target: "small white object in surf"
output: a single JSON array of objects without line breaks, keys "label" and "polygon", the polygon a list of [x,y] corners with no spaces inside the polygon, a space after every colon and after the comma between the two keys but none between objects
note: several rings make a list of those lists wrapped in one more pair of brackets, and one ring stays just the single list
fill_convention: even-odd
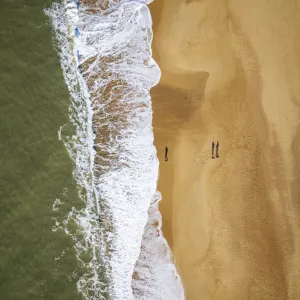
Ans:
[{"label": "small white object in surf", "polygon": [[52,207],[53,210],[56,211],[58,210],[60,205],[61,205],[61,200],[57,198],[56,200],[55,198],[55,200]]}]

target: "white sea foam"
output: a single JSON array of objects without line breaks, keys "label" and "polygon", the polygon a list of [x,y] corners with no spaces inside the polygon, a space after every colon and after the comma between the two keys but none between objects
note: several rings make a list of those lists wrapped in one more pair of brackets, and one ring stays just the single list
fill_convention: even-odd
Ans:
[{"label": "white sea foam", "polygon": [[[65,220],[56,228],[62,228],[73,237],[78,260],[85,266],[86,273],[80,278],[77,285],[84,299],[152,299],[184,299],[183,289],[175,267],[172,263],[170,251],[161,233],[161,218],[157,208],[159,199],[156,189],[158,174],[158,161],[153,141],[151,101],[149,91],[160,79],[160,70],[152,58],[151,47],[152,37],[151,18],[147,5],[148,1],[103,0],[95,7],[80,5],[78,10],[75,0],[68,0],[61,4],[55,4],[45,12],[51,17],[56,36],[64,75],[71,97],[70,120],[76,134],[70,136],[64,133],[64,127],[60,128],[59,136],[64,142],[75,165],[73,174],[77,181],[84,207],[81,211],[73,208]],[[72,234],[68,228],[70,220],[75,221],[81,234]]]},{"label": "white sea foam", "polygon": [[53,204],[52,210],[53,209],[55,211],[57,211],[58,210],[60,205],[61,205],[61,200],[57,198],[56,198]]}]

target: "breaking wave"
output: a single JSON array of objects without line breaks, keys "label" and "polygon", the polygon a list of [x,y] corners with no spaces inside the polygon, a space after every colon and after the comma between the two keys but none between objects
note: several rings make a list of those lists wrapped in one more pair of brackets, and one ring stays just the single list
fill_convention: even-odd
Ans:
[{"label": "breaking wave", "polygon": [[[161,197],[156,190],[158,175],[158,161],[153,141],[151,100],[149,89],[159,82],[160,70],[152,58],[151,48],[152,38],[152,23],[149,10],[146,4],[151,1],[130,1],[114,0],[108,1],[70,0],[54,4],[46,11],[52,22],[64,77],[71,96],[70,115],[70,124],[76,134],[70,134],[64,125],[59,133],[74,163],[73,175],[77,182],[80,196],[84,205],[80,210],[73,208],[64,221],[56,224],[55,230],[60,228],[72,236],[78,261],[83,265],[85,271],[76,284],[84,299],[152,299],[184,299],[183,288],[175,267],[171,259],[171,253],[161,231],[161,217],[157,207]],[[72,232],[67,228],[72,220],[76,225],[76,233]]]}]

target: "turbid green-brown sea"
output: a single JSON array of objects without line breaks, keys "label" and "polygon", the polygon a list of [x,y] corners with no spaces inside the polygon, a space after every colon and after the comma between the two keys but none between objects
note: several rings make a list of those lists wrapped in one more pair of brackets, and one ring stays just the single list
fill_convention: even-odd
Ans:
[{"label": "turbid green-brown sea", "polygon": [[[58,138],[59,127],[68,122],[69,95],[63,77],[57,53],[53,47],[50,22],[43,9],[51,4],[51,1],[31,0],[5,0],[1,2],[0,15],[0,180],[0,299],[6,300],[63,299],[80,299],[76,287],[80,272],[75,256],[71,237],[61,230],[52,231],[57,219],[64,217],[71,207],[79,203],[75,182],[72,175],[72,163],[64,145]],[[55,210],[55,203],[62,203],[59,210]]]}]

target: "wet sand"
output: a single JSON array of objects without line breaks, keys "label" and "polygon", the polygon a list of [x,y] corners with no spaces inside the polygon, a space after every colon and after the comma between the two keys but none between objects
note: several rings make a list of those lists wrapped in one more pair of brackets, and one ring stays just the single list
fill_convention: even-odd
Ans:
[{"label": "wet sand", "polygon": [[[153,55],[162,70],[161,83],[152,89],[154,135],[160,163],[160,174],[158,188],[163,197],[160,207],[163,218],[163,231],[173,251],[176,263],[183,281],[187,300],[300,299],[300,210],[299,161],[300,45],[299,32],[300,2],[279,0],[230,1],[212,0],[208,1],[156,0],[150,5],[154,28]],[[211,159],[211,142],[220,141],[219,158]],[[169,149],[169,161],[164,163],[164,149],[167,144]]]}]

